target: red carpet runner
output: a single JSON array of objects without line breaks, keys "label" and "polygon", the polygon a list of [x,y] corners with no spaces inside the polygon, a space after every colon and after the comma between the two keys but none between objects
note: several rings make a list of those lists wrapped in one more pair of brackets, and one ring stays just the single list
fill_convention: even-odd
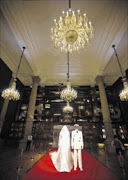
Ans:
[{"label": "red carpet runner", "polygon": [[82,152],[82,157],[83,171],[80,171],[79,168],[75,172],[73,168],[70,173],[62,172],[61,173],[56,170],[51,160],[49,153],[55,150],[51,150],[25,175],[22,179],[23,180],[120,180],[112,173],[98,161],[94,158],[87,152],[84,149]]}]

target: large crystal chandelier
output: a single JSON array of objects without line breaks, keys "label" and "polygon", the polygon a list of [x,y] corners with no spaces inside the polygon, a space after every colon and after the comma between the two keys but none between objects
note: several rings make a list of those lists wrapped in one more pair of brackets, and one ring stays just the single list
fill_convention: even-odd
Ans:
[{"label": "large crystal chandelier", "polygon": [[69,51],[68,54],[68,64],[67,62],[68,66],[67,81],[67,86],[61,93],[60,97],[64,100],[68,102],[69,102],[77,98],[77,92],[72,88],[71,87],[69,80]]},{"label": "large crystal chandelier", "polygon": [[89,44],[89,40],[94,37],[93,32],[93,28],[91,24],[91,22],[89,22],[87,17],[86,14],[81,14],[80,10],[79,9],[75,15],[75,13],[71,8],[71,0],[69,0],[69,10],[65,13],[63,10],[62,15],[62,16],[58,22],[54,18],[54,25],[52,29],[51,27],[51,33],[52,41],[55,47],[60,47],[61,51],[67,53],[67,52],[71,53],[74,51],[80,52],[79,51],[82,47],[84,50],[85,46],[88,46]]},{"label": "large crystal chandelier", "polygon": [[73,108],[69,105],[69,102],[67,102],[67,105],[63,108],[63,112],[66,113],[72,113],[73,112]]},{"label": "large crystal chandelier", "polygon": [[11,87],[10,87],[7,89],[6,89],[3,91],[1,96],[6,99],[11,100],[19,100],[20,96],[19,92],[18,91],[17,89],[16,91],[16,81],[18,80],[16,80],[19,69],[21,62],[22,57],[25,49],[27,48],[23,47],[23,49],[20,59],[18,67],[16,74],[16,75],[12,84]]},{"label": "large crystal chandelier", "polygon": [[128,101],[128,83],[127,79],[123,74],[122,67],[121,69],[121,64],[120,64],[118,56],[116,52],[115,45],[111,46],[113,47],[115,54],[116,55],[118,64],[121,72],[122,78],[124,89],[120,92],[119,97],[120,95],[120,100],[123,101]]}]

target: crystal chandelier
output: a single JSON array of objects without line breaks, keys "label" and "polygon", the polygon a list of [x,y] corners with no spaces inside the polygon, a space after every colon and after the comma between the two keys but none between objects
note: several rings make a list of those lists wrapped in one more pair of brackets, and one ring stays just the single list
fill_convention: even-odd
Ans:
[{"label": "crystal chandelier", "polygon": [[15,83],[16,79],[15,79],[10,88],[6,89],[3,91],[1,96],[6,99],[13,100],[19,100],[20,96],[19,92],[16,90],[16,81]]},{"label": "crystal chandelier", "polygon": [[115,54],[116,55],[118,64],[121,72],[122,78],[124,89],[120,92],[119,97],[120,95],[120,100],[123,101],[128,101],[128,83],[127,79],[123,74],[122,67],[121,69],[121,64],[120,64],[118,56],[116,52],[115,45],[111,46],[113,47]]},{"label": "crystal chandelier", "polygon": [[81,14],[80,10],[79,9],[75,15],[75,13],[71,8],[71,0],[69,0],[69,10],[65,13],[63,10],[62,15],[62,16],[58,22],[54,18],[54,25],[52,29],[51,27],[51,33],[52,41],[55,47],[60,47],[61,51],[66,53],[68,52],[72,54],[73,50],[74,51],[80,52],[79,51],[82,47],[83,49],[86,48],[84,47],[89,45],[89,40],[94,37],[93,32],[93,28],[91,24],[91,22],[89,22],[87,17],[86,14]]},{"label": "crystal chandelier", "polygon": [[123,82],[124,88],[121,92],[119,96],[120,96],[121,101],[128,101],[128,83],[126,79],[124,79]]},{"label": "crystal chandelier", "polygon": [[72,113],[73,112],[73,108],[69,105],[69,102],[67,102],[67,105],[63,108],[63,112],[66,113]]},{"label": "crystal chandelier", "polygon": [[67,81],[67,88],[66,88],[62,91],[60,96],[61,98],[62,99],[68,102],[69,102],[77,98],[77,92],[72,88],[71,87],[69,80],[69,51],[68,54],[68,64],[67,62],[68,66]]},{"label": "crystal chandelier", "polygon": [[22,57],[25,49],[27,48],[23,47],[23,49],[20,59],[18,67],[16,74],[16,75],[12,84],[11,87],[10,87],[7,89],[6,89],[3,91],[1,96],[6,99],[11,100],[19,100],[20,96],[19,92],[18,91],[17,89],[16,91],[16,81],[18,80],[16,80],[19,69],[21,62]]},{"label": "crystal chandelier", "polygon": [[70,82],[67,82],[67,88],[66,88],[61,92],[61,96],[60,96],[63,100],[71,102],[69,101],[71,101],[77,98],[77,92],[72,88],[71,87]]}]

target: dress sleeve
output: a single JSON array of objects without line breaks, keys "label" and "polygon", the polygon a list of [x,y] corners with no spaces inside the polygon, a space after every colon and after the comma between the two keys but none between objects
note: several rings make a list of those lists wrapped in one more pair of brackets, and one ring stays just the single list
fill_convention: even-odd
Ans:
[{"label": "dress sleeve", "polygon": [[72,130],[71,137],[71,147],[75,146],[74,145],[74,141],[73,134],[74,134]]},{"label": "dress sleeve", "polygon": [[83,134],[81,130],[81,142],[82,148],[84,146],[83,141]]},{"label": "dress sleeve", "polygon": [[60,147],[61,143],[61,136],[62,136],[60,132],[58,142],[58,147]]}]

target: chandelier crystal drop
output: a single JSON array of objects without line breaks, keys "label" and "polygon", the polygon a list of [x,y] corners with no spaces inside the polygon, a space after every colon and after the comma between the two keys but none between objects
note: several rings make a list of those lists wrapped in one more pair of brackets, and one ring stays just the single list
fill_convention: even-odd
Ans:
[{"label": "chandelier crystal drop", "polygon": [[67,105],[63,108],[63,112],[66,113],[72,113],[73,112],[73,108],[69,105],[69,102],[67,102]]},{"label": "chandelier crystal drop", "polygon": [[82,47],[84,50],[85,46],[89,46],[89,40],[94,37],[93,31],[93,27],[91,24],[91,22],[89,22],[87,17],[86,14],[81,14],[80,10],[79,9],[75,15],[75,13],[70,7],[69,10],[65,13],[63,10],[62,14],[62,18],[61,16],[58,22],[54,18],[54,25],[52,29],[51,27],[51,33],[52,41],[55,47],[60,47],[61,51],[67,53],[68,51],[71,55],[74,51],[80,52],[79,51]]},{"label": "chandelier crystal drop", "polygon": [[11,100],[19,100],[20,96],[19,92],[16,90],[16,82],[13,82],[11,87],[7,89],[6,89],[3,91],[1,96],[6,99]]},{"label": "chandelier crystal drop", "polygon": [[120,100],[123,101],[128,101],[128,82],[124,81],[126,82],[123,82],[124,88],[121,92],[119,96],[120,96]]},{"label": "chandelier crystal drop", "polygon": [[72,88],[71,87],[69,80],[67,83],[67,88],[65,88],[61,93],[61,97],[60,95],[61,99],[62,99],[66,101],[70,102],[75,99],[77,98],[77,92]]}]

